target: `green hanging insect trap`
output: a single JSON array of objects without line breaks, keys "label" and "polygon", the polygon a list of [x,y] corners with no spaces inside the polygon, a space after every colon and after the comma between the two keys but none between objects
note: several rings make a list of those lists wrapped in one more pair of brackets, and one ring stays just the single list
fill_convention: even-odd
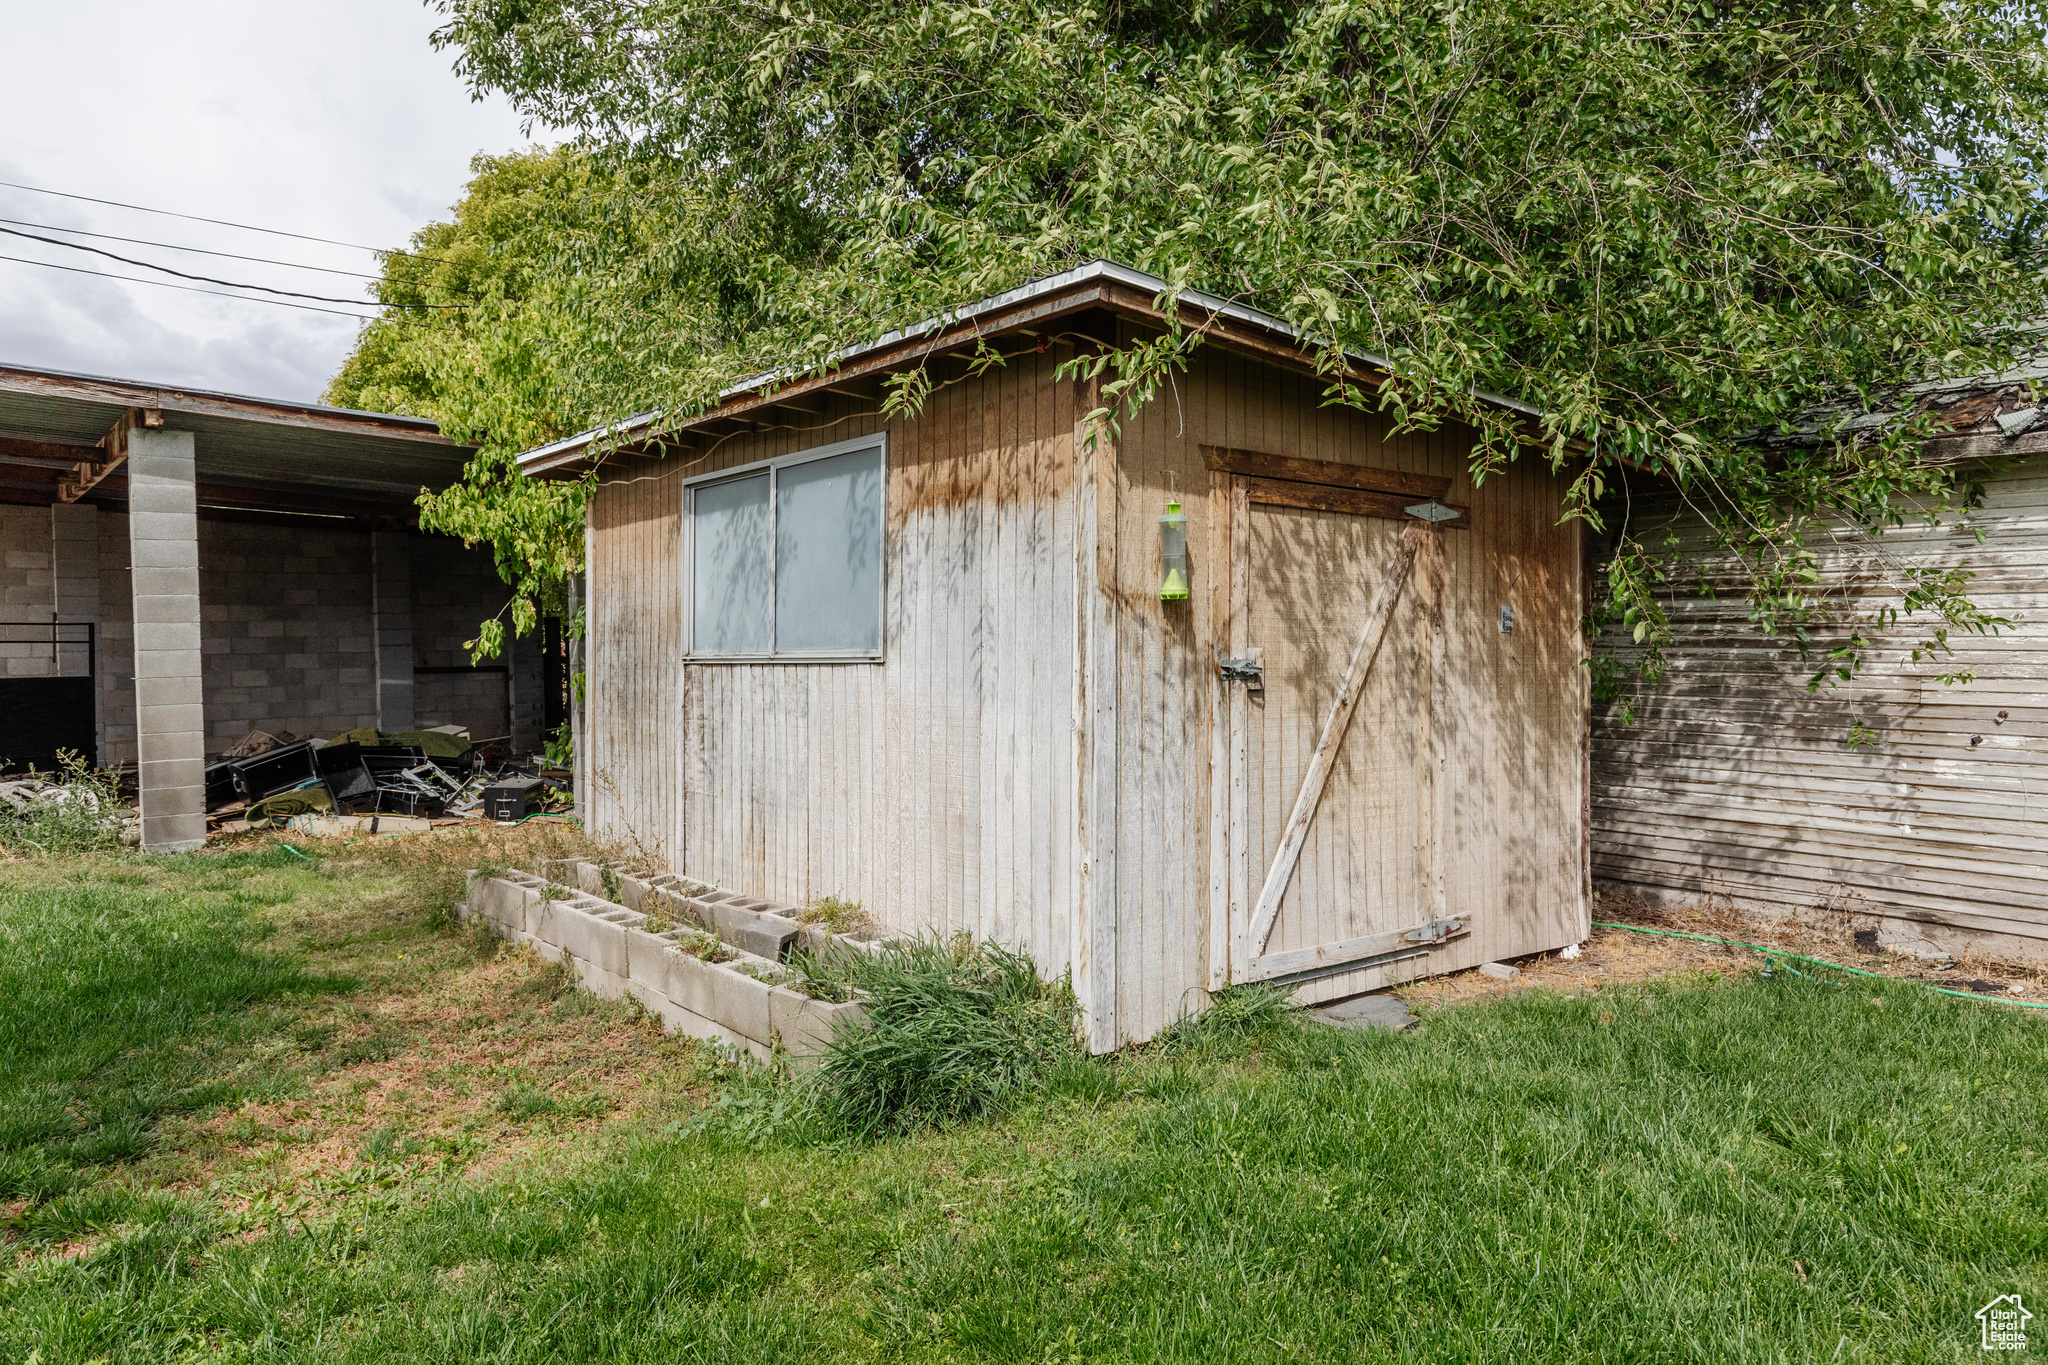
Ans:
[{"label": "green hanging insect trap", "polygon": [[1182,513],[1180,502],[1168,501],[1166,514],[1159,518],[1162,569],[1159,596],[1162,601],[1182,601],[1190,598],[1187,570],[1186,537],[1187,517]]}]

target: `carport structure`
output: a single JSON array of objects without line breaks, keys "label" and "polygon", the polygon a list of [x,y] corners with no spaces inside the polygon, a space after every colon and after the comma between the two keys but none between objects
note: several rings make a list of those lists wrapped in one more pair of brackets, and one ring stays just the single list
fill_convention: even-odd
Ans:
[{"label": "carport structure", "polygon": [[[536,743],[541,722],[540,651],[530,645],[494,665],[471,667],[459,642],[506,600],[487,553],[417,532],[415,497],[454,482],[472,452],[426,420],[0,365],[0,547],[4,547],[0,688],[31,678],[92,677],[72,690],[91,713],[90,745],[100,763],[137,763],[145,849],[194,848],[205,841],[204,766],[208,754],[255,728],[315,734],[369,724],[396,730],[442,718],[473,726],[504,724],[517,743]],[[13,714],[48,724],[53,713],[22,692]]]}]

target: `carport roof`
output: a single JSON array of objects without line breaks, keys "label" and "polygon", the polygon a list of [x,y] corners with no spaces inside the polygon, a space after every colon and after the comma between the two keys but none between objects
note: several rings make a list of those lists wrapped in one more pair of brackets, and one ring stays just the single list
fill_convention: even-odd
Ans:
[{"label": "carport roof", "polygon": [[[444,438],[431,420],[0,364],[0,501],[48,504],[78,461],[97,458],[99,442],[132,409],[160,411],[164,428],[193,431],[202,507],[215,504],[256,512],[286,494],[315,515],[323,508],[351,515],[384,507],[402,516],[422,487],[441,489],[456,480],[474,448]],[[125,503],[125,482],[117,471],[87,493],[85,501]]]}]

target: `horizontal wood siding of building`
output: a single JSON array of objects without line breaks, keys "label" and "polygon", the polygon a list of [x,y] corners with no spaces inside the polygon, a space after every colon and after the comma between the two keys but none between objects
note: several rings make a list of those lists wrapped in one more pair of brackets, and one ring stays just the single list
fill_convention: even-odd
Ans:
[{"label": "horizontal wood siding of building", "polygon": [[[2043,619],[2043,561],[2048,559],[2048,479],[2036,465],[1986,475],[1984,504],[1964,526],[1896,530],[1873,543],[1848,534],[1823,552],[1827,585],[1853,594],[1859,615],[1900,602],[1898,587],[1907,569],[1967,562],[1978,574],[1970,593],[1979,606],[2016,623],[1995,637],[1953,636],[1954,656],[1913,661],[1912,648],[1932,627],[1908,617],[1882,635],[1860,677],[1810,693],[1804,685],[1834,640],[1818,639],[1812,659],[1802,658],[1790,639],[1765,637],[1750,624],[1739,584],[1709,558],[1716,597],[1686,596],[1668,604],[1676,634],[1666,687],[1636,696],[1637,723],[1621,724],[1612,705],[1600,707],[1595,738],[1596,876],[1668,900],[1721,896],[1765,910],[1865,913],[1892,920],[1887,937],[2041,955],[2048,946],[2048,706],[2048,619]],[[1701,529],[1680,521],[1676,531],[1690,548],[1705,543]],[[1941,674],[1974,670],[1975,682],[1944,685]]]}]

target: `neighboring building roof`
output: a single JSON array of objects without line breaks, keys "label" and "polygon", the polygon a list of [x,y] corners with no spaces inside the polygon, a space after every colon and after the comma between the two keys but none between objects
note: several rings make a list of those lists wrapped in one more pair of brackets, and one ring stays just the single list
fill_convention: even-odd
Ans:
[{"label": "neighboring building roof", "polygon": [[[903,362],[981,337],[1030,327],[1068,313],[1101,307],[1154,322],[1164,320],[1154,301],[1170,286],[1165,279],[1103,259],[1096,259],[835,352],[824,370],[802,376],[787,368],[747,377],[723,391],[716,406],[661,428],[661,414],[647,412],[524,452],[517,461],[528,475],[560,474],[582,463],[593,443],[628,444],[730,417],[852,377],[897,368]],[[1178,296],[1181,312],[1205,315],[1213,339],[1226,346],[1297,364],[1303,357],[1300,332],[1275,314],[1189,288]],[[1369,353],[1353,353],[1352,360],[1363,378],[1390,376],[1392,362]],[[1481,392],[1476,397],[1534,420],[1542,415],[1537,408],[1507,397]],[[783,381],[791,381],[772,394],[763,391]]]},{"label": "neighboring building roof", "polygon": [[[194,431],[199,480],[213,490],[246,490],[241,502],[260,507],[269,493],[283,512],[310,493],[349,501],[407,507],[422,487],[445,487],[459,477],[474,448],[445,439],[431,420],[0,364],[0,501],[48,503],[79,462],[97,459],[103,437],[133,409],[161,413],[164,427]],[[93,487],[87,501],[124,500],[126,482],[116,472]],[[237,501],[230,492],[214,500]]]},{"label": "neighboring building roof", "polygon": [[1922,447],[1925,457],[1945,463],[2018,457],[2048,452],[2048,351],[2043,351],[2004,371],[1993,374],[1929,380],[1903,387],[1892,401],[1860,411],[1847,402],[1822,405],[1801,414],[1787,434],[1765,438],[1772,444],[1802,444],[1831,429],[1850,435],[1875,432],[1923,411],[1936,417],[1939,432]]}]

